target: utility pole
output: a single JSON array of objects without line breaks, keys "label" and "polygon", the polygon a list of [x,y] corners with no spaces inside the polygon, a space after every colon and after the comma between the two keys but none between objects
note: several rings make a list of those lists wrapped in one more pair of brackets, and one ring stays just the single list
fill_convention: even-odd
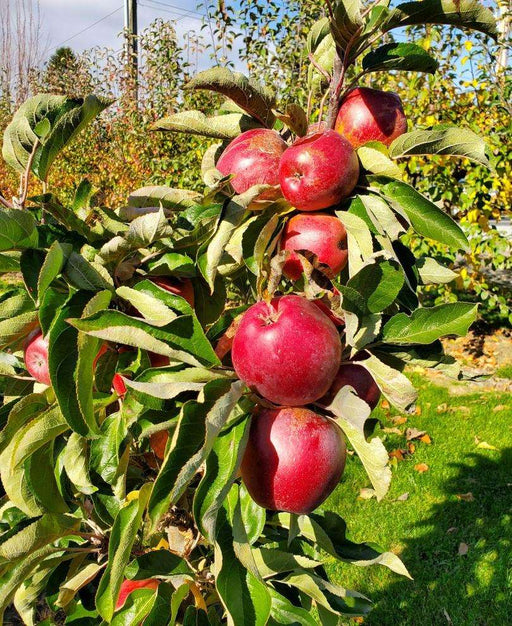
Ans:
[{"label": "utility pole", "polygon": [[133,96],[136,103],[138,99],[138,45],[137,38],[138,34],[137,21],[137,0],[125,0],[125,29],[127,41],[126,50],[128,65],[132,68],[133,88]]}]

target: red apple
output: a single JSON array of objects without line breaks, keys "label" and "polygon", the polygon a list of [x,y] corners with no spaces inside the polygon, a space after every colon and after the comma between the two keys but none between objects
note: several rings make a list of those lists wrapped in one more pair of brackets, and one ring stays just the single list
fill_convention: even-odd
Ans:
[{"label": "red apple", "polygon": [[311,301],[334,323],[334,325],[338,327],[345,326],[345,320],[334,313],[332,309],[324,302],[320,299]]},{"label": "red apple", "polygon": [[195,300],[193,284],[189,279],[180,279],[168,276],[153,276],[148,279],[161,288],[166,290],[175,295],[181,296],[188,302],[191,307],[194,307]]},{"label": "red apple", "polygon": [[355,149],[370,141],[379,141],[389,146],[393,140],[407,131],[407,122],[399,95],[393,92],[385,92],[363,87],[359,87],[352,90],[346,95],[341,104],[336,121],[335,130],[347,139]]},{"label": "red apple", "polygon": [[[238,194],[245,192],[253,185],[264,184],[275,186],[279,185],[278,170],[280,157],[287,147],[286,143],[277,132],[267,129],[255,129],[243,133],[232,141],[223,152],[218,161],[216,167],[225,176],[232,174],[231,185]],[[273,200],[280,195],[279,190],[269,190],[262,195],[261,199]]]},{"label": "red apple", "polygon": [[281,240],[281,249],[292,252],[284,265],[283,272],[288,278],[294,281],[301,277],[303,270],[302,262],[294,251],[307,250],[315,254],[319,262],[327,267],[322,270],[330,278],[336,277],[346,265],[348,260],[347,241],[347,234],[344,226],[336,216],[318,213],[311,214],[307,213],[302,213],[291,218],[286,225]]},{"label": "red apple", "polygon": [[232,347],[232,362],[238,376],[251,388],[268,400],[279,405],[297,406],[313,402],[323,396],[329,388],[339,368],[341,349],[341,340],[334,324],[311,302],[300,296],[288,295],[272,299],[271,303],[259,302],[249,308],[244,314],[236,331]]},{"label": "red apple", "polygon": [[131,594],[135,590],[143,588],[157,589],[160,583],[160,581],[156,579],[130,580],[126,579],[122,582],[117,602],[115,607],[116,611],[123,607],[129,594]]},{"label": "red apple", "polygon": [[115,372],[112,382],[112,388],[121,399],[126,394],[127,388],[121,375]]},{"label": "red apple", "polygon": [[346,455],[345,442],[341,431],[335,422],[314,412],[304,408],[285,407],[277,410],[264,409],[257,411],[253,418],[250,433],[241,468],[242,478],[251,496],[260,506],[273,510],[286,511],[298,514],[308,514],[322,503],[337,485],[343,473]]},{"label": "red apple", "polygon": [[328,130],[297,139],[282,155],[279,167],[279,180],[284,197],[294,206],[301,211],[315,211],[335,205],[350,195],[357,182],[359,174],[359,163],[356,153],[348,141],[332,130]]},{"label": "red apple", "polygon": [[165,456],[166,445],[169,438],[169,433],[167,430],[164,430],[153,433],[150,437],[150,446],[152,450],[155,455],[159,460],[163,460]]},{"label": "red apple", "polygon": [[379,401],[381,394],[380,390],[370,373],[362,366],[353,362],[342,363],[331,387],[323,400],[326,404],[331,402],[339,391],[345,386],[349,385],[354,388],[357,395],[369,405],[372,410],[376,407]]},{"label": "red apple", "polygon": [[49,343],[47,338],[43,337],[41,331],[37,331],[29,337],[24,353],[24,358],[26,367],[29,373],[36,381],[47,385],[51,385],[50,377],[49,373],[48,356]]}]

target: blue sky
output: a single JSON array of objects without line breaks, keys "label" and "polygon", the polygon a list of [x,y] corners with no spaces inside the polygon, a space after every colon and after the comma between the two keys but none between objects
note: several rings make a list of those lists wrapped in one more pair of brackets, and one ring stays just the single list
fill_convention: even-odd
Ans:
[{"label": "blue sky", "polygon": [[[78,51],[97,46],[107,46],[116,49],[122,45],[122,41],[118,34],[122,31],[124,24],[124,0],[39,0],[45,34],[48,38],[48,49],[50,53],[60,45],[67,45]],[[139,0],[138,7],[139,29],[142,30],[158,17],[176,21],[176,28],[180,38],[189,30],[198,31],[201,25],[201,16],[197,11],[196,2],[192,0]]]}]

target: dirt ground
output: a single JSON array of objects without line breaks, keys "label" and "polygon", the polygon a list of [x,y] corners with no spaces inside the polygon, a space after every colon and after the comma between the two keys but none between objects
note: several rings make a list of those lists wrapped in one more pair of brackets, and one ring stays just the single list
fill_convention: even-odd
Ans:
[{"label": "dirt ground", "polygon": [[[480,391],[491,392],[512,392],[512,379],[501,377],[495,373],[500,368],[512,364],[512,331],[508,329],[501,329],[489,335],[471,332],[465,337],[443,340],[446,352],[454,357],[461,363],[464,373],[470,376],[489,376],[486,380],[473,381],[469,380],[455,381],[436,370],[428,370],[424,373],[437,384],[444,387],[448,387],[453,395],[472,393]],[[512,410],[512,399],[510,409]]]}]

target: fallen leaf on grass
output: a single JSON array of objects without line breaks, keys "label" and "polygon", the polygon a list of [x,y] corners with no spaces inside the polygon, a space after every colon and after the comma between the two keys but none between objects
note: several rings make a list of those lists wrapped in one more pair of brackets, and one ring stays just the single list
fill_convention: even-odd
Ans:
[{"label": "fallen leaf on grass", "polygon": [[501,404],[493,408],[493,412],[499,412],[507,408],[509,408],[505,405],[501,405]]},{"label": "fallen leaf on grass", "polygon": [[411,442],[408,442],[407,447],[408,445],[408,451],[410,455],[414,454],[416,447],[415,449],[415,444]]},{"label": "fallen leaf on grass", "polygon": [[422,463],[415,465],[414,468],[417,472],[422,473],[423,473],[429,470],[429,466],[428,465],[424,463]]},{"label": "fallen leaf on grass", "polygon": [[395,427],[391,428],[386,428],[388,427],[382,429],[382,431],[386,433],[390,433],[400,435],[402,435],[402,431]]},{"label": "fallen leaf on grass", "polygon": [[408,420],[408,418],[404,416],[396,416],[390,419],[396,426],[406,423]]},{"label": "fallen leaf on grass", "polygon": [[456,406],[451,410],[466,414],[470,414],[471,413],[471,409],[469,407],[460,405],[462,406]]},{"label": "fallen leaf on grass", "polygon": [[402,461],[404,460],[404,456],[407,452],[407,450],[397,449],[395,450],[394,450],[389,453],[389,457],[397,459],[397,461]]},{"label": "fallen leaf on grass", "polygon": [[421,441],[426,444],[430,445],[433,442],[428,434],[426,434],[421,437],[420,436],[420,441]]},{"label": "fallen leaf on grass", "polygon": [[409,494],[410,493],[406,492],[402,494],[395,500],[400,501],[405,501],[409,498]]},{"label": "fallen leaf on grass", "polygon": [[459,556],[463,556],[467,554],[469,549],[469,547],[465,542],[464,544],[463,542],[459,544],[458,552]]},{"label": "fallen leaf on grass", "polygon": [[390,407],[390,405],[388,401],[384,399],[384,400],[381,401],[381,408],[384,409],[389,409]]},{"label": "fallen leaf on grass", "polygon": [[470,502],[474,501],[474,497],[471,491],[467,493],[463,494],[456,494],[456,497],[460,500]]},{"label": "fallen leaf on grass", "polygon": [[447,403],[443,403],[439,405],[438,405],[436,409],[437,413],[443,413],[447,411],[448,410],[448,406]]},{"label": "fallen leaf on grass", "polygon": [[475,439],[476,447],[480,449],[493,450],[498,450],[498,448],[490,444],[485,441],[480,441],[476,436]]},{"label": "fallen leaf on grass", "polygon": [[449,624],[453,624],[453,623],[447,611],[443,607],[443,612],[446,619]]},{"label": "fallen leaf on grass", "polygon": [[426,434],[426,431],[422,431],[413,427],[411,428],[407,428],[406,433],[406,440],[409,441],[416,439],[419,439]]},{"label": "fallen leaf on grass", "polygon": [[374,489],[370,488],[362,488],[360,491],[359,498],[364,500],[368,500],[374,497],[376,497],[376,493]]},{"label": "fallen leaf on grass", "polygon": [[447,534],[449,534],[457,531],[458,529],[458,527],[450,527],[447,531],[446,530]]},{"label": "fallen leaf on grass", "polygon": [[414,412],[416,416],[417,414],[418,416],[422,414],[422,410],[420,406],[417,405],[416,404]]}]

